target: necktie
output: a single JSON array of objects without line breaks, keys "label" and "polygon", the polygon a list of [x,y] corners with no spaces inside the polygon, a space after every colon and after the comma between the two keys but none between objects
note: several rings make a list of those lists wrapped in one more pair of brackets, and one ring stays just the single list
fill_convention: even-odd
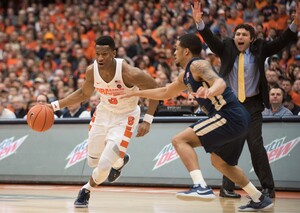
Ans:
[{"label": "necktie", "polygon": [[238,98],[240,102],[244,102],[246,98],[245,91],[245,87],[244,70],[244,53],[240,53],[239,55],[238,64]]}]

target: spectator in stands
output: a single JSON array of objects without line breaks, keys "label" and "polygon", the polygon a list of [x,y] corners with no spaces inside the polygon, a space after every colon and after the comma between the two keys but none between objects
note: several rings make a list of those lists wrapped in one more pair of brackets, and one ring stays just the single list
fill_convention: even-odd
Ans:
[{"label": "spectator in stands", "polygon": [[187,106],[188,104],[188,94],[185,92],[181,92],[176,98],[176,105],[179,106]]},{"label": "spectator in stands", "polygon": [[[296,60],[300,60],[300,58],[299,52],[297,48],[296,44],[291,44],[291,46],[289,48],[290,56],[291,56],[288,60],[287,65],[288,67],[295,63]],[[290,72],[289,74],[288,72],[288,77],[292,78],[291,77],[290,75],[289,77]],[[297,56],[298,54],[299,56]]]},{"label": "spectator in stands", "polygon": [[280,58],[278,54],[276,54],[274,55],[270,57],[269,56],[267,60],[266,58],[267,65],[267,69],[271,69],[276,71],[278,73],[278,77],[280,77],[284,75],[284,74],[281,69],[279,62]]},{"label": "spectator in stands", "polygon": [[284,99],[283,101],[284,94],[284,90],[278,86],[274,86],[276,87],[271,88],[269,93],[270,105],[270,109],[267,108],[266,107],[262,113],[263,116],[280,116],[278,117],[286,116],[290,116],[294,114],[287,108],[283,106]]},{"label": "spectator in stands", "polygon": [[[97,1],[92,5],[90,1],[81,4],[75,2],[71,5],[64,3],[50,5],[49,1],[45,1],[41,10],[36,9],[40,6],[31,0],[28,4],[15,4],[12,8],[11,4],[5,4],[0,6],[2,13],[0,24],[0,48],[2,52],[0,59],[0,82],[5,82],[7,88],[11,86],[13,79],[19,79],[21,83],[20,88],[25,84],[30,88],[35,78],[41,77],[45,83],[53,80],[53,71],[59,67],[62,61],[67,65],[71,64],[71,72],[77,72],[70,75],[79,74],[84,77],[84,73],[78,72],[78,64],[84,59],[86,64],[90,64],[84,54],[91,55],[88,47],[93,46],[93,40],[103,34],[108,34],[114,37],[117,47],[127,47],[120,44],[121,40],[125,38],[134,43],[133,48],[129,48],[129,52],[136,57],[149,57],[150,63],[144,59],[147,65],[147,71],[156,79],[156,66],[162,62],[166,62],[171,68],[175,63],[171,60],[168,53],[173,52],[174,38],[194,30],[190,7],[187,2],[175,3],[168,1],[164,3],[158,1],[155,3],[144,0],[132,5],[129,0],[121,2],[108,1],[100,6],[104,9],[93,11]],[[230,14],[231,8],[237,8],[237,17],[245,16],[244,22],[253,20],[254,27],[261,25],[264,32],[268,29],[268,24],[255,12],[254,1],[258,10],[266,5],[266,1],[247,0],[247,4],[234,1],[225,2],[203,1],[203,20],[207,26],[213,25],[216,29],[215,33],[223,39],[233,36],[226,21],[235,17]],[[290,22],[296,14],[294,1],[289,1],[285,4],[277,4],[279,18],[277,23],[285,23],[286,14],[291,14]],[[67,76],[62,79],[64,84],[68,84],[70,92],[76,88],[76,80],[75,76],[72,83]],[[290,66],[294,61],[294,56],[299,53],[299,45],[295,45],[291,50],[291,60],[284,66]],[[157,57],[162,49],[165,54],[165,59]],[[65,72],[70,72],[70,68],[60,67]],[[27,70],[27,78],[23,78],[23,70]],[[64,58],[65,53],[69,56],[67,62]],[[153,47],[159,47],[156,54]],[[54,90],[56,97],[58,92]],[[14,21],[17,17],[18,22]],[[240,10],[244,7],[244,11]]]},{"label": "spectator in stands", "polygon": [[16,115],[16,118],[22,118],[27,114],[27,110],[24,108],[26,108],[23,97],[21,96],[23,95],[16,95],[18,96],[13,96],[11,100],[11,106],[13,110],[15,115]]},{"label": "spectator in stands", "polygon": [[255,4],[255,0],[247,0],[246,3],[246,7],[243,13],[243,19],[245,23],[252,23],[255,17],[256,18],[258,15],[259,11],[256,7]]},{"label": "spectator in stands", "polygon": [[47,95],[43,94],[39,94],[36,99],[36,102],[39,104],[45,104],[49,103],[49,100]]},{"label": "spectator in stands", "polygon": [[132,66],[134,66],[134,64],[133,60],[129,57],[127,56],[125,48],[121,46],[121,47],[118,48],[117,53],[117,57],[122,58],[128,62],[126,63],[128,63]]},{"label": "spectator in stands", "polygon": [[95,111],[97,106],[100,102],[100,100],[101,102],[100,97],[98,93],[95,93],[95,94],[91,96],[88,103],[88,107],[87,111],[90,111],[91,117],[92,117]]},{"label": "spectator in stands", "polygon": [[187,104],[188,106],[192,106],[193,108],[194,115],[205,115],[201,110],[199,105],[194,95],[193,95],[189,93],[188,96]]},{"label": "spectator in stands", "polygon": [[286,77],[284,78],[283,79],[281,83],[281,87],[285,92],[285,94],[289,94],[290,96],[292,89],[293,85],[291,79],[290,79]]},{"label": "spectator in stands", "polygon": [[31,99],[32,101],[33,97],[32,90],[28,87],[24,85],[25,86],[22,86],[20,94],[22,95],[25,103],[28,103]]},{"label": "spectator in stands", "polygon": [[293,114],[294,115],[300,115],[300,106],[299,106],[295,104],[294,103],[291,96],[288,94],[287,93],[284,97],[283,106],[289,109]]},{"label": "spectator in stands", "polygon": [[76,103],[76,104],[71,105],[67,107],[67,110],[63,113],[61,117],[64,118],[91,118],[91,113],[86,110],[80,103]]},{"label": "spectator in stands", "polygon": [[299,78],[295,80],[293,86],[292,90],[290,94],[292,97],[293,101],[296,105],[300,106],[300,78]]},{"label": "spectator in stands", "polygon": [[220,61],[219,57],[218,57],[210,50],[211,49],[207,47],[207,49],[205,51],[206,56],[206,60],[209,61],[212,67],[215,72],[219,72],[220,66]]},{"label": "spectator in stands", "polygon": [[274,71],[276,70],[271,69],[267,69],[266,72],[266,77],[269,88],[274,88],[272,87],[280,85],[279,76],[278,72]]},{"label": "spectator in stands", "polygon": [[266,0],[267,3],[266,6],[265,6],[261,9],[261,13],[262,12],[264,16],[266,21],[269,21],[271,19],[273,11],[278,11],[278,10],[277,6],[273,3],[273,0]]},{"label": "spectator in stands", "polygon": [[284,48],[286,49],[283,49],[281,56],[280,60],[279,58],[279,63],[281,70],[284,70],[285,71],[284,76],[288,75],[287,74],[287,67],[288,69],[287,63],[290,56],[290,54],[288,50],[288,48]]},{"label": "spectator in stands", "polygon": [[0,99],[0,120],[3,119],[15,119],[16,117],[15,113],[10,110],[6,108],[4,104],[5,104],[1,98]]}]

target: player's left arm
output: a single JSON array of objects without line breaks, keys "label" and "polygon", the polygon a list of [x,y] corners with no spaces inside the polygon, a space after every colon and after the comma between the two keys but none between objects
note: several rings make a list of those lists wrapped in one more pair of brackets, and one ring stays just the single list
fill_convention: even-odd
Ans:
[{"label": "player's left arm", "polygon": [[202,79],[208,83],[210,87],[209,88],[201,87],[198,89],[195,95],[202,98],[211,98],[222,94],[226,88],[226,84],[225,81],[214,72],[209,62],[205,60],[197,60],[192,63],[190,68],[193,75],[195,79],[200,80]]}]

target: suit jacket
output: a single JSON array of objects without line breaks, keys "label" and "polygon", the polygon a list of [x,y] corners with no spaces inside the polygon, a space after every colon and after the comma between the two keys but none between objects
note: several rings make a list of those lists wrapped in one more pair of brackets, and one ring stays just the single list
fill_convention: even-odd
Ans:
[{"label": "suit jacket", "polygon": [[[269,90],[268,85],[265,74],[264,63],[266,58],[281,51],[284,47],[288,45],[290,41],[297,38],[297,33],[292,32],[288,27],[278,38],[274,40],[269,42],[261,39],[256,40],[250,44],[250,51],[255,57],[256,62],[258,65],[260,76],[259,85],[260,97],[262,102],[264,103],[265,107],[270,108],[269,97]],[[222,41],[213,34],[207,26],[202,30],[198,31],[210,49],[218,56],[219,56],[221,61],[220,74],[223,77],[225,77],[232,71],[235,60],[239,52],[232,38],[228,38]]]}]

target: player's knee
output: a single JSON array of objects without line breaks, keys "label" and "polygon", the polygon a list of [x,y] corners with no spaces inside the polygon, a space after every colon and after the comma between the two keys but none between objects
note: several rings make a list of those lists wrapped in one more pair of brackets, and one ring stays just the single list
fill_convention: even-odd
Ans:
[{"label": "player's knee", "polygon": [[182,143],[182,139],[181,141],[180,137],[178,137],[177,135],[173,137],[172,140],[172,145],[173,145],[175,149]]},{"label": "player's knee", "polygon": [[90,156],[88,156],[88,158],[87,162],[89,167],[94,168],[98,165],[99,159],[100,158],[94,158]]}]

